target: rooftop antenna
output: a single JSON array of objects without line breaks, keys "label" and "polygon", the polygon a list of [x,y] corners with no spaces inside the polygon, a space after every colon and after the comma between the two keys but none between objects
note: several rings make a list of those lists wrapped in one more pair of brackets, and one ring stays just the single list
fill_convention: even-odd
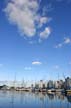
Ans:
[{"label": "rooftop antenna", "polygon": [[16,82],[16,71],[15,74],[13,85],[14,89],[16,85],[15,86]]},{"label": "rooftop antenna", "polygon": [[65,80],[65,76],[63,71],[63,77]]},{"label": "rooftop antenna", "polygon": [[25,86],[24,81],[24,77],[22,81],[21,87],[24,87]]},{"label": "rooftop antenna", "polygon": [[59,80],[59,72],[58,74],[58,82]]}]

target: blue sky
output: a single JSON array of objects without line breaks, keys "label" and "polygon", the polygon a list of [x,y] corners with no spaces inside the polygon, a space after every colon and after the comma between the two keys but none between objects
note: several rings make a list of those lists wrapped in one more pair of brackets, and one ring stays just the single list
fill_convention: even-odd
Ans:
[{"label": "blue sky", "polygon": [[42,79],[47,80],[51,79],[55,80],[59,78],[63,78],[63,74],[66,76],[71,76],[71,1],[69,0],[15,0],[0,0],[0,80],[14,80],[15,74],[16,74],[17,81],[18,80],[22,80],[23,78],[26,80],[38,80]]}]

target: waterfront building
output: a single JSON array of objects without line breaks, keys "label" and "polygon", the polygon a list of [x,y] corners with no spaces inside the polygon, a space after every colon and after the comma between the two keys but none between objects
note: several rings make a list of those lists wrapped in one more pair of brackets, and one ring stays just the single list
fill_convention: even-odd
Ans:
[{"label": "waterfront building", "polygon": [[64,85],[65,89],[71,89],[71,78],[67,77],[65,80],[65,81]]},{"label": "waterfront building", "polygon": [[39,83],[39,88],[42,89],[43,87],[43,80],[40,80]]},{"label": "waterfront building", "polygon": [[63,80],[59,80],[59,89],[63,89],[64,87],[64,81]]},{"label": "waterfront building", "polygon": [[39,84],[37,83],[35,83],[35,89],[39,89]]},{"label": "waterfront building", "polygon": [[64,88],[64,84],[63,80],[58,80],[60,81],[55,81],[54,84],[54,88],[56,89],[60,89]]},{"label": "waterfront building", "polygon": [[49,88],[47,89],[51,89],[54,88],[54,84],[52,80],[49,80],[48,83],[47,87]]},{"label": "waterfront building", "polygon": [[40,80],[39,85],[40,90],[41,89],[45,89],[46,87],[46,83],[42,80]]},{"label": "waterfront building", "polygon": [[60,82],[56,81],[54,83],[54,88],[57,89],[59,88],[59,83]]}]

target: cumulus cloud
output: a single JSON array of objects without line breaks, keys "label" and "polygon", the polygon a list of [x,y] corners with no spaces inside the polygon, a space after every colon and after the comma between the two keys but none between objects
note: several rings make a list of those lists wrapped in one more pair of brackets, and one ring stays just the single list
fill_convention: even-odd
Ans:
[{"label": "cumulus cloud", "polygon": [[8,3],[7,7],[6,7],[5,11],[8,16],[9,20],[13,23],[16,24],[23,34],[24,34],[29,37],[33,36],[34,35],[36,31],[35,26],[35,22],[36,18],[35,20],[36,16],[36,12],[38,8],[38,6],[37,2],[33,0],[30,2],[30,0],[10,0],[13,2]]},{"label": "cumulus cloud", "polygon": [[39,27],[41,27],[45,24],[46,24],[51,21],[52,18],[44,17],[40,17],[39,22]]},{"label": "cumulus cloud", "polygon": [[41,25],[46,24],[47,20],[47,17],[41,17],[40,20],[40,25],[43,26]]},{"label": "cumulus cloud", "polygon": [[55,48],[60,48],[64,45],[71,44],[71,39],[69,37],[65,37],[63,42],[56,45],[55,44]]},{"label": "cumulus cloud", "polygon": [[43,64],[39,61],[34,61],[33,60],[32,65],[40,65]]},{"label": "cumulus cloud", "polygon": [[63,44],[61,43],[60,43],[56,45],[55,48],[61,48]]},{"label": "cumulus cloud", "polygon": [[43,26],[41,25],[46,24],[47,20],[47,17],[41,17],[40,20],[40,25]]},{"label": "cumulus cloud", "polygon": [[48,27],[46,27],[44,31],[40,33],[40,37],[41,39],[45,39],[48,38],[51,33],[51,29]]},{"label": "cumulus cloud", "polygon": [[71,43],[71,39],[66,37],[65,39],[64,37],[64,44],[67,44]]},{"label": "cumulus cloud", "polygon": [[[48,22],[49,19],[45,16],[40,15],[40,13],[38,13],[40,6],[39,8],[39,3],[38,0],[10,0],[7,5],[5,9],[4,10],[4,11],[6,14],[8,18],[8,19],[10,22],[18,27],[19,31],[21,31],[21,34],[23,34],[23,36],[31,37],[36,36],[34,35],[38,32],[36,31],[38,26],[41,25],[41,27]],[[49,30],[47,30],[45,29],[44,35],[47,35],[45,34],[49,35],[49,33],[50,35]],[[40,0],[39,1],[42,2]],[[37,23],[37,27],[36,25]],[[48,33],[46,32],[48,31]]]}]

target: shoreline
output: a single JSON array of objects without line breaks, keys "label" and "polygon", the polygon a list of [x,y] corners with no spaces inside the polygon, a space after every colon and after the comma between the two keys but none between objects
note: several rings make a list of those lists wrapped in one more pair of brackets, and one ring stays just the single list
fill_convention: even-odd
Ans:
[{"label": "shoreline", "polygon": [[67,94],[71,95],[71,89],[69,90],[57,89],[52,90],[50,89],[44,91],[43,89],[42,91],[38,90],[32,91],[31,89],[21,90],[17,89],[19,90],[15,89],[0,89],[0,91],[8,91],[15,92],[13,91],[18,92],[22,92],[35,93],[40,93],[53,94],[59,93],[67,95]]}]

